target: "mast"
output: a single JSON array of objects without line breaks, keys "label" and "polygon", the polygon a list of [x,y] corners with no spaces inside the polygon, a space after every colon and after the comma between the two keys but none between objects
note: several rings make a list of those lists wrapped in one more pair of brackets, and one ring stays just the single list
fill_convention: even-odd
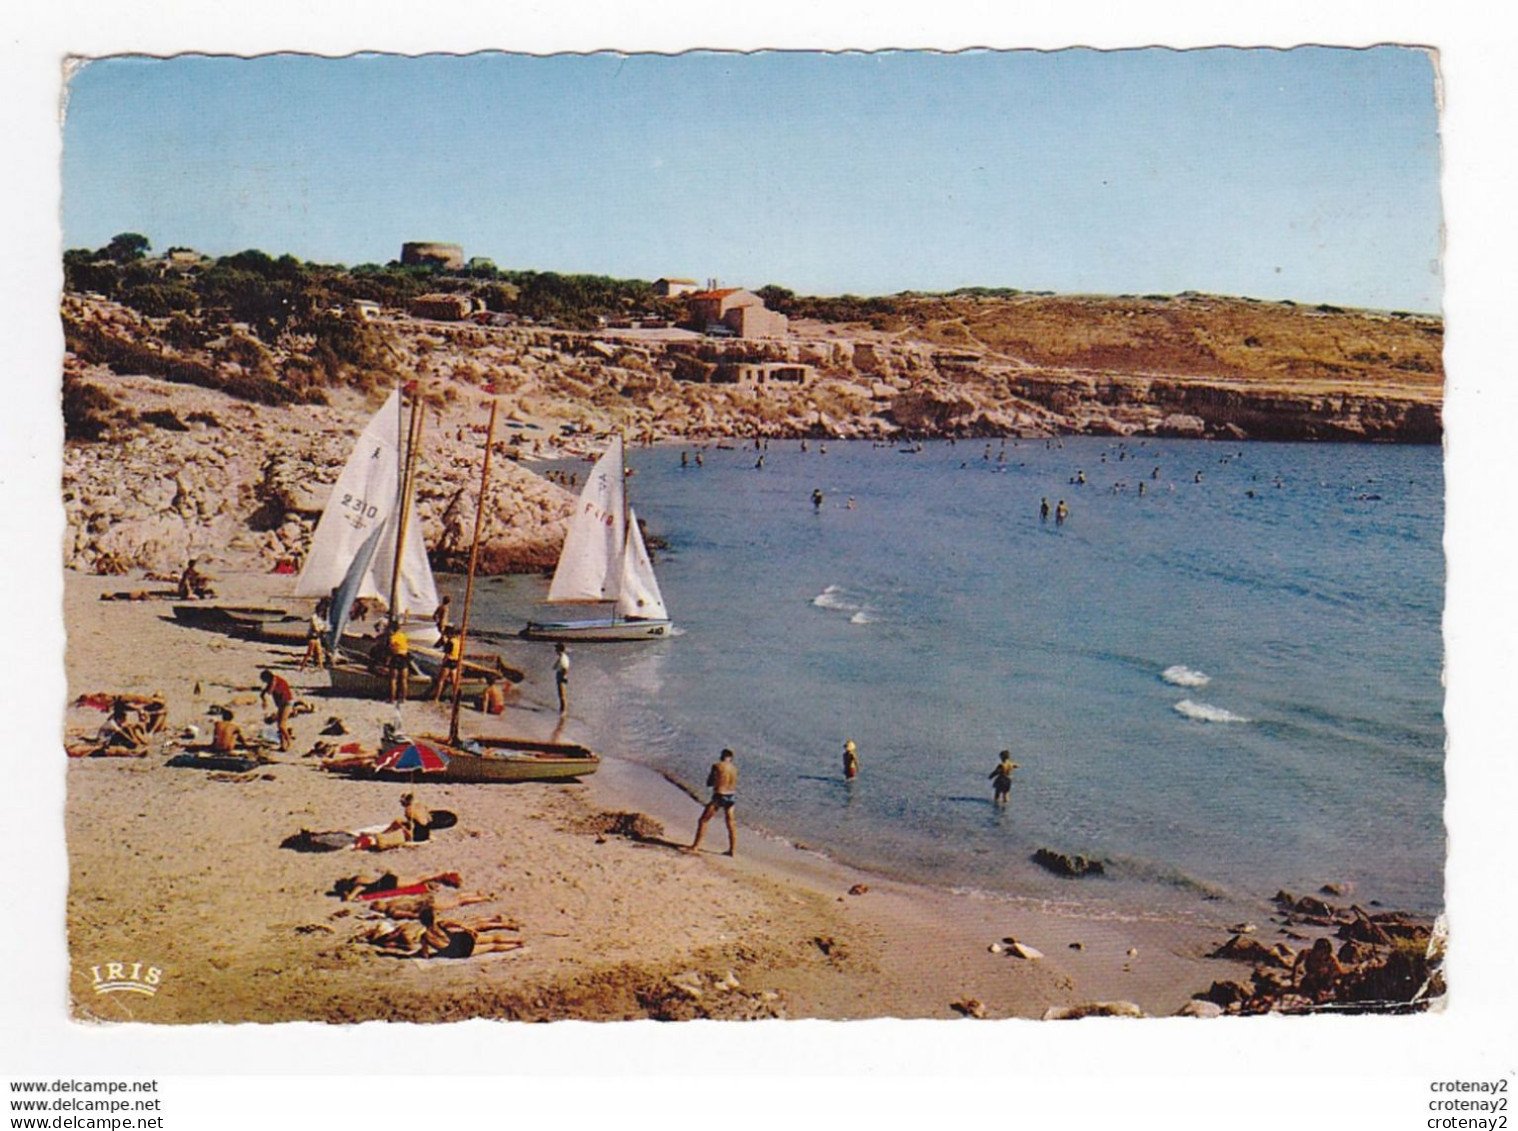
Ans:
[{"label": "mast", "polygon": [[[619,572],[619,579],[625,571],[625,565],[630,543],[629,527],[630,517],[630,510],[628,498],[628,482],[629,476],[627,458],[627,447],[624,429],[618,428],[618,440],[622,450],[621,484],[619,484],[623,525],[623,539],[621,557],[622,566]],[[617,603],[614,599],[611,612],[612,623],[616,625],[618,617]],[[620,583],[618,595],[620,598]]]},{"label": "mast", "polygon": [[391,577],[389,602],[390,618],[397,626],[400,622],[400,611],[397,606],[401,565],[404,554],[410,515],[410,505],[416,459],[421,433],[423,416],[420,411],[420,397],[414,394],[407,438],[403,450],[404,456],[400,464],[400,516],[395,543],[395,551]]},{"label": "mast", "polygon": [[459,718],[464,658],[466,654],[467,635],[489,477],[498,406],[498,399],[492,397],[480,486],[459,634],[459,670],[455,673],[449,735],[450,744],[457,745],[459,741]]}]

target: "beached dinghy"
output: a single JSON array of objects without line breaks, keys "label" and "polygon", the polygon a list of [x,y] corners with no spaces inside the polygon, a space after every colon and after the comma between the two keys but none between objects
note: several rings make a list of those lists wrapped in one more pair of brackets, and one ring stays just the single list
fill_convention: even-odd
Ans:
[{"label": "beached dinghy", "polygon": [[595,772],[599,767],[601,758],[588,748],[577,744],[545,742],[503,737],[476,737],[459,746],[434,739],[421,740],[434,745],[446,755],[447,765],[442,769],[428,775],[428,780],[468,783],[545,781],[573,780]]},{"label": "beached dinghy", "polygon": [[373,756],[331,760],[323,764],[325,769],[354,779],[469,783],[473,784],[572,781],[596,772],[601,759],[589,748],[575,744],[536,741],[514,738],[476,738],[461,746],[431,736],[415,739],[415,743],[437,753],[440,764],[416,770],[379,769]]},{"label": "beached dinghy", "polygon": [[234,634],[257,630],[260,625],[266,622],[276,622],[292,615],[286,609],[268,607],[211,605],[193,603],[183,603],[173,605],[173,615],[179,623],[192,627]]},{"label": "beached dinghy", "polygon": [[[389,673],[374,673],[367,665],[339,660],[328,667],[331,694],[339,696],[368,699],[387,699],[390,693]],[[414,664],[407,685],[407,698],[412,701],[429,699],[433,675],[420,670]],[[477,668],[467,668],[460,682],[460,695],[476,699],[485,690],[486,680]]]},{"label": "beached dinghy", "polygon": [[673,630],[636,517],[627,501],[622,440],[616,436],[589,476],[572,519],[547,598],[551,604],[611,603],[611,616],[592,619],[530,622],[521,634],[529,639],[567,641],[632,641],[665,638]]}]

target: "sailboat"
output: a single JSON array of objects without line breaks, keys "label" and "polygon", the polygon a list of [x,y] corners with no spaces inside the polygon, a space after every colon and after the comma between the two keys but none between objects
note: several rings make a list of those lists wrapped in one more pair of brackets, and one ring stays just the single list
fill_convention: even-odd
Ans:
[{"label": "sailboat", "polygon": [[611,616],[597,619],[530,622],[521,634],[531,639],[570,641],[629,641],[664,638],[671,633],[672,627],[634,511],[627,501],[622,439],[618,435],[593,467],[572,518],[548,596],[549,603],[611,603]]},{"label": "sailboat", "polygon": [[[355,599],[380,598],[419,644],[437,639],[430,617],[439,599],[419,524],[409,523],[414,494],[411,481],[418,420],[414,409],[408,437],[401,436],[401,394],[398,388],[364,429],[328,500],[294,590],[297,596],[332,597],[330,651],[335,657]],[[389,690],[386,678],[336,660],[330,670],[334,689],[346,694],[383,696]]]},{"label": "sailboat", "polygon": [[[462,741],[459,728],[460,706],[466,690],[457,681],[453,687],[449,735],[446,739],[424,735],[418,742],[435,752],[439,765],[426,771],[431,780],[473,783],[544,781],[573,781],[597,771],[601,760],[596,753],[583,745],[503,736],[481,736]],[[481,484],[460,626],[460,649],[467,640],[492,451],[498,405],[492,400],[481,477]],[[397,777],[396,771],[378,768],[380,763],[367,758],[345,763],[328,763],[326,768],[364,779]]]}]

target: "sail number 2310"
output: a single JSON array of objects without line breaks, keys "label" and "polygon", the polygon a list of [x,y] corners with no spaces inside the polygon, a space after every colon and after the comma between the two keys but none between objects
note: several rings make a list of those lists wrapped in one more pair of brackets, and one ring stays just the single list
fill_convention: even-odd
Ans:
[{"label": "sail number 2310", "polygon": [[342,497],[340,504],[343,508],[351,511],[359,517],[371,519],[377,517],[378,511],[377,506],[367,503],[364,499],[345,493]]}]

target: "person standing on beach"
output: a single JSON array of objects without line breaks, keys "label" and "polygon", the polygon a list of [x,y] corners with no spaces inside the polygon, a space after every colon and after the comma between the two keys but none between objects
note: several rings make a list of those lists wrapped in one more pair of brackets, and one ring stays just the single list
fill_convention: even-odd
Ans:
[{"label": "person standing on beach", "polygon": [[853,740],[849,739],[844,743],[843,762],[843,771],[845,779],[851,781],[857,777],[859,769],[859,763],[856,745]]},{"label": "person standing on beach", "polygon": [[441,597],[440,602],[434,611],[433,619],[440,637],[446,634],[449,624],[451,597],[445,594]]},{"label": "person standing on beach", "polygon": [[713,791],[701,814],[690,850],[695,851],[699,849],[707,824],[719,809],[723,812],[729,839],[728,856],[735,855],[736,836],[733,809],[735,803],[738,769],[734,761],[735,755],[731,749],[724,749],[709,771],[707,784]]},{"label": "person standing on beach", "polygon": [[1000,760],[998,764],[988,776],[993,781],[993,803],[999,805],[1008,804],[1013,771],[1018,768],[1018,764],[1012,761],[1010,750],[1003,750],[1000,754]]},{"label": "person standing on beach", "polygon": [[322,642],[330,629],[321,611],[314,611],[310,617],[305,652],[296,670],[304,671],[309,662],[319,668],[326,665],[326,653]]},{"label": "person standing on beach", "polygon": [[275,707],[279,745],[279,749],[283,752],[288,751],[294,739],[289,724],[290,711],[294,701],[293,692],[288,682],[268,669],[264,669],[261,673],[262,689],[260,693],[260,702],[266,707],[271,699]]},{"label": "person standing on beach", "polygon": [[569,679],[570,662],[566,647],[562,642],[555,645],[556,655],[554,669],[560,714],[567,714],[567,687]]},{"label": "person standing on beach", "polygon": [[448,625],[444,628],[441,642],[442,654],[439,666],[428,694],[431,700],[439,701],[445,688],[451,697],[457,689],[462,673],[462,638],[454,626]]},{"label": "person standing on beach", "polygon": [[811,498],[815,513],[820,513],[824,499],[824,495],[819,487],[812,492]]},{"label": "person standing on beach", "polygon": [[1049,517],[1051,509],[1045,496],[1041,498],[1039,512],[1041,521],[1046,521]]},{"label": "person standing on beach", "polygon": [[387,644],[388,650],[389,691],[391,701],[397,705],[409,698],[409,673],[410,669],[409,640],[398,621],[391,620]]},{"label": "person standing on beach", "polygon": [[1056,526],[1062,526],[1070,514],[1065,501],[1060,499],[1056,507],[1055,514]]}]

